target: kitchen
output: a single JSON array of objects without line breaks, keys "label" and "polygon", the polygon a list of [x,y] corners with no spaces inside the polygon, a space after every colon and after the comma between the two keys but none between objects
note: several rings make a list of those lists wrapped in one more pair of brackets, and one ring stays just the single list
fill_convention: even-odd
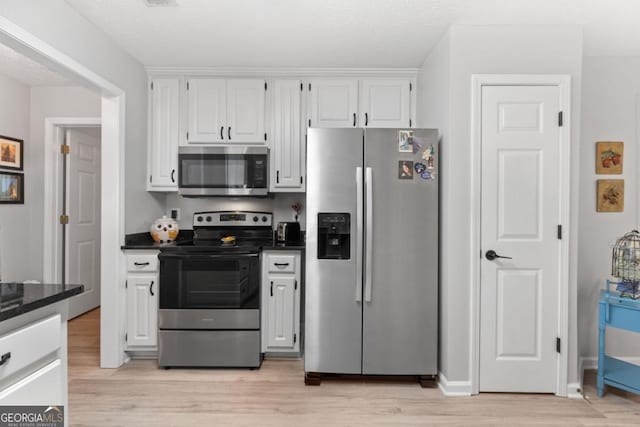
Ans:
[{"label": "kitchen", "polygon": [[[215,62],[204,69],[197,69],[187,60],[184,67],[174,65],[164,68],[171,62],[155,63],[144,60],[148,67],[138,67],[131,65],[129,59],[120,59],[117,46],[108,49],[112,63],[107,65],[83,52],[83,47],[71,47],[72,43],[58,40],[56,30],[48,24],[37,25],[29,20],[29,6],[13,4],[2,11],[4,17],[74,56],[91,69],[102,68],[101,73],[114,83],[123,88],[127,95],[127,103],[132,102],[125,111],[118,109],[122,107],[117,101],[120,92],[112,87],[111,95],[103,103],[103,123],[107,123],[107,131],[119,144],[107,145],[109,167],[103,172],[117,184],[112,187],[114,191],[103,195],[103,216],[107,229],[119,231],[103,236],[103,247],[109,249],[104,253],[102,264],[110,268],[103,270],[103,283],[113,283],[114,286],[104,286],[100,315],[102,319],[101,344],[101,365],[105,368],[118,368],[136,351],[128,347],[127,332],[126,295],[130,288],[125,286],[128,252],[124,253],[118,249],[126,242],[123,236],[147,232],[150,223],[155,219],[176,209],[182,237],[186,236],[186,230],[193,229],[196,212],[239,211],[251,211],[272,213],[271,228],[282,221],[294,221],[295,211],[290,207],[298,202],[302,207],[299,219],[302,228],[310,238],[309,208],[313,206],[301,192],[301,187],[308,192],[310,183],[309,162],[300,161],[306,157],[301,151],[309,148],[309,142],[305,145],[300,142],[308,127],[308,119],[312,120],[311,129],[318,128],[313,123],[327,119],[334,122],[331,127],[336,127],[335,120],[341,120],[345,126],[353,128],[354,114],[357,128],[368,126],[372,112],[366,108],[366,102],[359,97],[366,94],[366,84],[380,80],[402,80],[412,85],[399,85],[395,93],[402,99],[402,91],[410,91],[409,103],[403,100],[400,105],[409,107],[406,111],[398,107],[394,112],[402,124],[388,126],[399,131],[424,128],[438,129],[443,139],[441,147],[442,155],[435,181],[441,185],[440,204],[443,213],[440,220],[440,282],[447,284],[440,287],[439,352],[438,375],[440,387],[449,395],[460,394],[467,395],[477,393],[474,354],[475,324],[474,297],[470,283],[476,269],[467,241],[474,247],[473,223],[475,206],[473,185],[476,154],[468,142],[471,133],[469,97],[472,74],[495,73],[529,73],[570,75],[572,79],[570,100],[573,108],[566,111],[565,128],[572,122],[570,142],[572,152],[578,153],[581,142],[579,137],[580,117],[580,80],[591,75],[592,81],[598,81],[593,75],[597,66],[591,58],[583,62],[593,68],[583,71],[582,37],[579,30],[561,25],[551,28],[532,26],[528,28],[515,28],[501,25],[481,27],[471,25],[454,27],[443,36],[434,37],[435,41],[417,55],[414,51],[413,56],[423,56],[410,63],[397,60],[397,64],[405,64],[412,69],[398,69],[388,63],[394,61],[390,52],[390,61],[383,64],[374,60],[366,61],[350,61],[343,58],[343,62],[339,64],[335,56],[327,55],[328,60],[310,65],[319,68],[307,69],[296,67],[296,63],[308,64],[295,59],[279,56],[277,61],[269,63],[284,68],[261,68],[260,61],[254,62],[246,60],[238,62],[232,58]],[[257,96],[259,87],[263,89],[264,103],[264,122],[248,130],[255,139],[262,137],[261,144],[278,154],[277,140],[290,145],[283,150],[290,156],[277,160],[283,163],[276,167],[269,165],[269,185],[281,184],[295,190],[290,193],[279,193],[273,197],[244,199],[235,198],[226,202],[219,199],[194,199],[181,197],[173,188],[169,194],[159,191],[163,185],[173,186],[180,167],[159,168],[165,163],[159,159],[172,159],[164,154],[187,144],[187,131],[189,140],[207,138],[236,142],[240,139],[238,131],[244,131],[233,108],[240,98],[237,94],[250,92]],[[555,392],[560,395],[575,395],[581,388],[581,369],[578,364],[588,363],[591,352],[589,342],[591,335],[585,331],[592,329],[592,321],[582,321],[579,325],[575,314],[578,310],[584,319],[589,310],[586,305],[579,305],[575,294],[587,292],[577,285],[576,271],[578,236],[578,227],[569,227],[568,224],[578,224],[577,218],[586,215],[589,198],[581,194],[580,202],[576,196],[582,189],[578,177],[592,179],[591,175],[583,176],[588,167],[578,168],[579,163],[587,163],[578,156],[571,157],[572,196],[567,198],[572,209],[566,210],[569,215],[563,223],[570,238],[560,244],[570,245],[572,254],[576,253],[567,286],[568,294],[572,296],[567,302],[566,331],[561,335],[562,340],[560,357],[565,358],[567,377]],[[144,130],[153,120],[146,121],[147,110],[153,103],[148,101],[159,87],[168,96],[160,100],[167,103],[164,113],[178,114],[177,126],[162,129],[169,134],[174,133],[180,141],[172,147],[164,147],[167,151],[154,157],[146,152],[149,148],[148,139],[153,132]],[[341,100],[347,99],[348,113],[341,111],[340,117],[314,116],[312,99],[314,91],[319,91],[324,80],[342,81],[344,87],[356,88],[355,93],[343,92]],[[87,30],[86,36],[99,44],[114,45],[106,36],[85,29],[87,20],[100,22],[91,8],[83,10],[83,16],[77,14],[71,6],[57,3],[45,6],[48,13]],[[289,107],[289,114],[300,114],[301,120],[291,120],[296,125],[280,128],[301,137],[290,139],[273,137],[278,130],[273,127],[274,122],[286,123],[282,108],[273,108],[271,102]],[[132,279],[139,280],[138,295],[159,296],[162,291],[162,279],[150,290],[151,277],[157,274],[157,270],[141,272]],[[189,107],[202,107],[203,114],[210,116],[215,108],[220,113],[224,108],[224,116],[219,116],[216,124],[200,123],[190,123]],[[221,93],[223,85],[226,101],[217,105],[206,100],[221,99],[214,96],[197,97],[204,105],[198,105],[187,92],[194,90],[201,93]],[[414,161],[414,167],[420,162],[421,151],[417,159],[400,157],[393,159],[393,173],[399,177],[399,161]],[[137,348],[140,353],[133,356],[152,357],[154,345],[150,344],[139,344]],[[109,128],[111,122],[105,119],[105,113],[107,117],[127,118],[124,128]],[[490,60],[478,56],[482,42],[494,47],[488,51]],[[277,97],[272,91],[277,87],[281,87],[293,96],[286,100],[284,95]],[[299,290],[307,290],[309,279],[304,280],[300,270]],[[120,369],[128,370],[146,361],[133,360]],[[422,184],[422,179],[414,168],[412,184]],[[135,74],[135,78],[124,76],[117,70],[118,64],[131,75]],[[298,378],[302,382],[305,369],[298,365]],[[557,49],[550,53],[543,48],[549,45],[555,45]],[[378,69],[362,69],[362,65],[383,66]],[[182,369],[169,369],[165,374],[174,375]],[[189,9],[189,5],[180,5],[174,11],[179,15],[183,6]],[[328,212],[319,210],[315,213],[341,213],[328,208]],[[165,12],[157,12],[159,19],[167,19]],[[237,87],[237,80],[242,80],[248,87]],[[323,381],[320,390],[334,381]],[[288,101],[294,99],[293,105],[299,105],[299,113]],[[276,362],[267,359],[262,368]],[[426,214],[423,222],[435,221]],[[392,13],[381,6],[379,13]],[[282,284],[283,294],[288,293],[286,285]],[[241,64],[231,70],[228,64]],[[287,344],[292,340],[295,333],[286,339]],[[91,80],[108,86],[106,81]],[[300,335],[296,335],[296,344],[300,344]],[[415,27],[408,27],[408,37]],[[258,58],[262,58],[261,54],[251,50]],[[358,251],[354,241],[353,254]],[[276,11],[264,11],[266,16]],[[272,117],[273,113],[282,115],[278,118]],[[326,66],[338,67],[327,71]],[[393,138],[397,147],[399,137]],[[11,31],[10,27],[4,27],[3,31]],[[305,252],[307,256],[310,249],[307,245]],[[248,80],[254,80],[250,89]],[[301,298],[301,307],[307,302]],[[406,117],[412,122],[405,125]],[[584,99],[590,94],[582,92]],[[376,184],[376,171],[372,177]],[[316,105],[322,107],[326,105],[320,102]],[[368,178],[363,172],[363,182]],[[267,144],[263,141],[267,132]],[[149,160],[149,168],[143,166]],[[208,142],[193,142],[202,145]],[[253,111],[252,107],[242,111]],[[301,323],[300,332],[305,329]],[[264,92],[265,81],[268,88]],[[277,161],[272,156],[269,161]],[[156,171],[148,172],[156,166]],[[626,197],[634,197],[628,192]],[[499,251],[500,255],[510,255]],[[140,339],[146,338],[142,332]],[[119,45],[128,45],[121,41]],[[263,105],[258,102],[251,105]],[[228,13],[233,14],[233,7]],[[631,156],[626,161],[633,161]],[[266,294],[263,286],[262,295]],[[153,333],[147,334],[152,339]],[[589,246],[580,244],[581,248]],[[155,85],[152,91],[151,82]],[[627,206],[634,204],[632,200]],[[291,146],[297,142],[298,146]],[[195,104],[189,105],[192,100]]]}]

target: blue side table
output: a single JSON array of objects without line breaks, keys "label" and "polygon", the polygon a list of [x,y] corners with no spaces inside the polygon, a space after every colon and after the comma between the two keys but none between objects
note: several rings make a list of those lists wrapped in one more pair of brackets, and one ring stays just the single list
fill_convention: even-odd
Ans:
[{"label": "blue side table", "polygon": [[640,301],[616,295],[609,290],[614,283],[607,281],[607,290],[601,290],[599,302],[599,344],[597,386],[598,397],[603,397],[605,384],[640,395],[640,366],[605,355],[605,334],[607,326],[640,333]]}]

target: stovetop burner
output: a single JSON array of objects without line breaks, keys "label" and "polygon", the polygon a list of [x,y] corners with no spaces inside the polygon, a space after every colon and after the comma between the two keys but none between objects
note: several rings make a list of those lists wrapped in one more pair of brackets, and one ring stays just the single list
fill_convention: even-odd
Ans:
[{"label": "stovetop burner", "polygon": [[[162,251],[200,252],[258,252],[263,246],[273,246],[272,214],[264,212],[230,211],[218,211],[214,212],[195,212],[193,221],[194,235],[193,240],[182,241],[174,245],[161,248]],[[232,243],[224,243],[221,239],[232,236],[236,239]]]}]

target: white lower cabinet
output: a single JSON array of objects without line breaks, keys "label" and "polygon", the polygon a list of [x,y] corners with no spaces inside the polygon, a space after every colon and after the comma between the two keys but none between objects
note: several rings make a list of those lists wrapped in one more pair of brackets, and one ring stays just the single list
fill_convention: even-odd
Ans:
[{"label": "white lower cabinet", "polygon": [[296,355],[300,353],[300,306],[301,284],[301,251],[264,251],[262,263],[262,303],[261,307],[262,313],[262,353],[285,353]]},{"label": "white lower cabinet", "polygon": [[[2,353],[2,364],[0,368],[0,405],[66,405],[67,399],[67,389],[66,366],[67,360],[66,343],[66,321],[60,313],[52,314],[50,306],[39,310],[22,315],[23,321],[21,326],[0,336],[0,353]],[[38,312],[43,310],[46,317],[41,319]],[[18,319],[10,319],[5,322],[14,322]]]},{"label": "white lower cabinet", "polygon": [[31,405],[49,405],[64,402],[63,389],[63,376],[61,359],[57,359],[42,368],[0,392],[0,405],[23,405],[27,402]]},{"label": "white lower cabinet", "polygon": [[158,307],[159,295],[158,264],[157,259],[158,251],[137,251],[128,251],[127,258],[128,271],[126,285],[127,314],[126,329],[126,350],[135,351],[157,351],[158,339]]}]

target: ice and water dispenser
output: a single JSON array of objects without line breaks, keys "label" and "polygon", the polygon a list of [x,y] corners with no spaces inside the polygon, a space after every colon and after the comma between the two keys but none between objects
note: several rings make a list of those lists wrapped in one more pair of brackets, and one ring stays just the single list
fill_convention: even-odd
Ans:
[{"label": "ice and water dispenser", "polygon": [[350,213],[318,213],[318,259],[334,259],[338,260],[350,258]]}]

